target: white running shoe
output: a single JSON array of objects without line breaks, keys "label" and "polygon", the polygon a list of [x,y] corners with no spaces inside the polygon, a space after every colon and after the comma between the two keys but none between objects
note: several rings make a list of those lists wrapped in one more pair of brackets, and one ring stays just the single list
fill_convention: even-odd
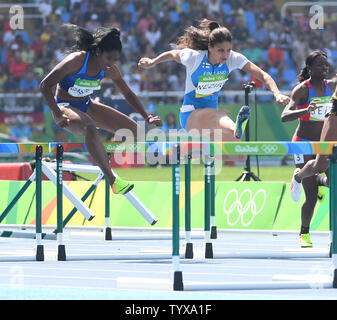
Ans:
[{"label": "white running shoe", "polygon": [[300,170],[300,168],[295,168],[290,187],[291,195],[293,201],[297,202],[300,200],[302,192],[302,184],[298,182],[295,180],[295,176]]}]

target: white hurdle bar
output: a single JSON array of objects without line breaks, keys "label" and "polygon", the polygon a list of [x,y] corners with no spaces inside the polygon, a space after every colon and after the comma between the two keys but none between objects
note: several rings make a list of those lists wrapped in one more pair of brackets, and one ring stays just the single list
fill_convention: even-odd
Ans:
[{"label": "white hurdle bar", "polygon": [[[139,252],[141,253],[125,254],[97,254],[93,253],[87,254],[67,254],[66,260],[69,261],[76,261],[97,260],[171,260],[172,256],[170,252],[164,253],[160,253],[156,252],[152,253],[143,253]],[[181,254],[181,258],[185,257],[183,256],[185,255]]]},{"label": "white hurdle bar", "polygon": [[[74,205],[82,214],[89,221],[93,219],[95,215],[93,213],[81,200],[77,195],[73,193],[71,189],[63,182],[63,193]],[[48,178],[51,181],[56,185],[57,184],[56,179],[57,179],[56,172],[50,168],[49,163],[42,161],[42,171]]]},{"label": "white hurdle bar", "polygon": [[[139,199],[133,192],[134,191],[131,191],[124,195],[124,196],[146,220],[150,225],[154,225],[158,220],[151,212]],[[63,164],[63,170],[66,171],[76,171],[81,172],[92,173],[103,174],[101,170],[98,166],[87,165],[69,164]],[[49,163],[43,162],[43,165],[48,166],[50,170],[51,169],[56,170],[56,163]],[[118,176],[112,169],[112,174],[113,172],[114,176],[118,177]],[[56,178],[56,174],[55,172],[55,176]]]},{"label": "white hurdle bar", "polygon": [[192,291],[215,290],[269,290],[292,289],[300,289],[329,288],[333,288],[332,278],[331,280],[311,281],[268,281],[234,282],[190,282],[186,281],[184,284],[184,291]]},{"label": "white hurdle bar", "polygon": [[212,259],[272,259],[285,259],[308,258],[330,258],[330,253],[328,249],[313,249],[305,248],[301,250],[285,250],[281,251],[281,250],[268,251],[258,250],[223,252],[218,252],[220,253],[215,252]]}]

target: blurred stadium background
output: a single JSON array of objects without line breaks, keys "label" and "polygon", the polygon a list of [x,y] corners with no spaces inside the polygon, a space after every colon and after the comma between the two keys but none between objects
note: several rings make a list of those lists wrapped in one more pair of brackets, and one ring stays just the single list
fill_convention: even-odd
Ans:
[{"label": "blurred stadium background", "polygon": [[[66,133],[54,124],[49,109],[39,91],[39,82],[65,55],[63,50],[74,42],[70,35],[61,30],[62,23],[73,23],[94,31],[99,26],[112,26],[120,28],[122,33],[123,50],[119,65],[124,78],[134,92],[140,96],[148,112],[160,115],[164,121],[164,129],[179,128],[179,111],[184,89],[185,71],[182,65],[175,63],[166,63],[146,71],[137,69],[137,61],[144,56],[154,56],[171,48],[186,26],[197,25],[198,21],[205,17],[213,19],[227,27],[232,31],[234,38],[233,49],[243,53],[252,61],[261,67],[273,77],[282,91],[288,94],[297,82],[297,74],[303,66],[305,58],[311,50],[322,49],[327,52],[330,65],[330,78],[336,76],[337,66],[337,3],[316,1],[324,10],[323,29],[311,29],[310,24],[312,4],[305,1],[289,2],[282,0],[164,0],[160,1],[144,0],[50,0],[6,1],[2,0],[0,4],[0,141],[83,141],[79,138]],[[283,108],[274,104],[271,94],[262,87],[252,93],[250,101],[253,107],[251,122],[251,140],[290,140],[298,121],[281,124],[280,117]],[[239,71],[232,73],[220,97],[220,107],[228,110],[233,119],[243,102],[244,96],[242,85],[247,81],[256,80]],[[118,94],[112,84],[108,80],[104,80],[98,97],[102,102],[127,114],[133,113],[132,109]],[[24,10],[24,29],[11,30],[9,9],[14,5],[20,5]],[[102,140],[113,140],[112,135],[101,131]],[[281,164],[285,164],[287,159],[281,159]]]}]

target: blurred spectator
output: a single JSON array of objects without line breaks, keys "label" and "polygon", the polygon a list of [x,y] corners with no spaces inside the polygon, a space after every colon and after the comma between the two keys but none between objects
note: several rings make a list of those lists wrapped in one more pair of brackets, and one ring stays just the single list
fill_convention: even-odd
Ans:
[{"label": "blurred spectator", "polygon": [[151,24],[155,24],[156,22],[154,18],[150,12],[146,11],[145,11],[143,15],[140,19],[137,25],[137,30],[138,30],[145,34],[149,29]]},{"label": "blurred spectator", "polygon": [[21,78],[22,78],[26,71],[28,66],[28,63],[22,59],[22,54],[20,51],[16,51],[14,55],[14,59],[10,62],[9,71],[9,73],[15,76],[18,80]]},{"label": "blurred spectator", "polygon": [[237,42],[245,42],[248,37],[248,32],[244,24],[245,23],[240,20],[237,21],[237,26],[232,29],[231,31],[233,35],[234,41]]},{"label": "blurred spectator", "polygon": [[281,48],[289,51],[292,49],[293,39],[289,26],[285,25],[281,27],[283,28],[282,29],[279,35],[279,39]]},{"label": "blurred spectator", "polygon": [[260,20],[257,20],[256,30],[253,35],[254,38],[261,47],[261,48],[266,49],[267,49],[268,43],[268,31],[264,28],[262,20],[258,19]]},{"label": "blurred spectator", "polygon": [[176,117],[174,113],[170,113],[166,115],[165,120],[163,123],[162,130],[167,133],[172,129],[179,129],[179,125],[177,124]]},{"label": "blurred spectator", "polygon": [[39,3],[39,7],[38,8],[41,13],[42,14],[47,17],[52,13],[52,8],[53,10],[52,4],[52,0],[44,0]]},{"label": "blurred spectator", "polygon": [[35,93],[39,92],[39,82],[34,75],[32,71],[30,71],[26,73],[20,81],[19,86],[20,91],[26,92],[28,93],[32,92]]},{"label": "blurred spectator", "polygon": [[272,43],[268,50],[267,58],[268,64],[272,67],[276,68],[278,71],[282,71],[284,67],[285,53],[283,49],[281,48],[280,43],[281,45],[280,41],[275,42],[277,43]]},{"label": "blurred spectator", "polygon": [[19,89],[19,83],[18,81],[13,74],[8,74],[8,76],[6,80],[4,82],[2,86],[3,92],[6,93],[14,93],[18,91]]},{"label": "blurred spectator", "polygon": [[208,2],[207,11],[207,12],[209,15],[216,14],[220,13],[221,9],[221,1],[219,0],[211,0]]},{"label": "blurred spectator", "polygon": [[146,31],[145,36],[149,43],[151,44],[152,48],[155,48],[158,41],[160,40],[161,36],[161,32],[158,27],[155,23],[153,23],[148,27],[150,28]]},{"label": "blurred spectator", "polygon": [[143,100],[142,98],[143,104],[147,112],[152,114],[156,114],[157,112],[156,107],[154,102],[150,99],[148,94],[143,94]]},{"label": "blurred spectator", "polygon": [[3,42],[8,48],[12,42],[15,41],[15,33],[14,31],[10,29],[9,31],[4,32],[3,38]]},{"label": "blurred spectator", "polygon": [[3,85],[6,81],[8,77],[4,67],[1,63],[0,65],[0,92],[1,92],[5,91],[3,89]]},{"label": "blurred spectator", "polygon": [[127,83],[130,88],[135,94],[139,94],[141,90],[141,81],[142,79],[140,74],[138,71],[136,66],[134,66],[129,74],[126,74],[124,77],[125,82]]},{"label": "blurred spectator", "polygon": [[35,54],[36,54],[34,50],[33,50],[31,46],[25,43],[23,44],[22,53],[22,59],[25,61],[30,65],[32,65],[35,61]]},{"label": "blurred spectator", "polygon": [[50,40],[52,37],[53,30],[51,26],[52,25],[47,24],[43,30],[40,36],[41,39],[44,44],[47,44]]},{"label": "blurred spectator", "polygon": [[1,34],[0,36],[0,65],[4,65],[6,62],[6,60],[8,49],[2,41]]},{"label": "blurred spectator", "polygon": [[[19,91],[19,85],[18,81],[12,74],[8,74],[8,76],[6,80],[4,82],[2,86],[2,89],[4,93],[15,93]],[[16,98],[14,97],[4,97],[3,100],[4,105],[9,108],[14,108],[16,104]]]},{"label": "blurred spectator", "polygon": [[35,32],[33,36],[33,41],[31,45],[31,48],[34,50],[35,54],[35,58],[38,59],[39,59],[43,50],[44,44],[44,42],[42,41],[40,36],[38,32]]},{"label": "blurred spectator", "polygon": [[307,33],[310,29],[310,18],[308,9],[307,8],[304,12],[304,14],[299,17],[298,22],[299,32]]},{"label": "blurred spectator", "polygon": [[296,22],[293,18],[292,13],[292,11],[289,7],[286,11],[285,17],[282,20],[282,25],[287,26],[291,29],[296,27],[297,23]]},{"label": "blurred spectator", "polygon": [[29,125],[26,124],[25,121],[24,117],[22,115],[18,115],[16,118],[16,124],[12,127],[11,132],[11,136],[16,138],[23,142],[30,141],[31,141],[32,137],[32,133],[30,128]]},{"label": "blurred spectator", "polygon": [[305,35],[302,33],[300,33],[297,38],[293,43],[292,57],[295,63],[297,74],[302,69],[303,65],[304,62],[309,51],[308,46]]},{"label": "blurred spectator", "polygon": [[336,43],[337,39],[336,36],[336,32],[334,28],[334,24],[332,23],[329,23],[325,24],[325,30],[324,28],[323,38],[324,42],[330,45],[332,49],[336,48]]},{"label": "blurred spectator", "polygon": [[243,55],[244,55],[252,62],[256,64],[259,64],[261,60],[262,55],[262,51],[255,43],[253,39],[249,38],[247,41],[248,47],[242,51]]},{"label": "blurred spectator", "polygon": [[96,30],[100,25],[98,21],[98,15],[96,13],[92,13],[94,14],[91,14],[90,19],[86,24],[85,26],[86,28],[87,29],[92,32]]}]

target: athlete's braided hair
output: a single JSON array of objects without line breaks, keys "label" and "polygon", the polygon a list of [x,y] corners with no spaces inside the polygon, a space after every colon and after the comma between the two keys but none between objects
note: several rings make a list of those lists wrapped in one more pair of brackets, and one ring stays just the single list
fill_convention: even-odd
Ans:
[{"label": "athlete's braided hair", "polygon": [[232,37],[231,33],[227,28],[220,26],[217,22],[206,19],[200,21],[199,28],[192,26],[187,27],[184,34],[178,38],[177,47],[179,49],[188,48],[196,50],[208,50],[208,45],[213,46],[217,43],[226,41],[228,42],[232,42]]},{"label": "athlete's braided hair", "polygon": [[89,51],[92,53],[99,51],[110,51],[114,50],[121,51],[122,49],[122,44],[120,38],[120,30],[117,28],[110,28],[100,27],[93,33],[83,28],[73,24],[63,24],[64,28],[74,33],[76,44],[69,49],[68,52],[85,51]]}]

